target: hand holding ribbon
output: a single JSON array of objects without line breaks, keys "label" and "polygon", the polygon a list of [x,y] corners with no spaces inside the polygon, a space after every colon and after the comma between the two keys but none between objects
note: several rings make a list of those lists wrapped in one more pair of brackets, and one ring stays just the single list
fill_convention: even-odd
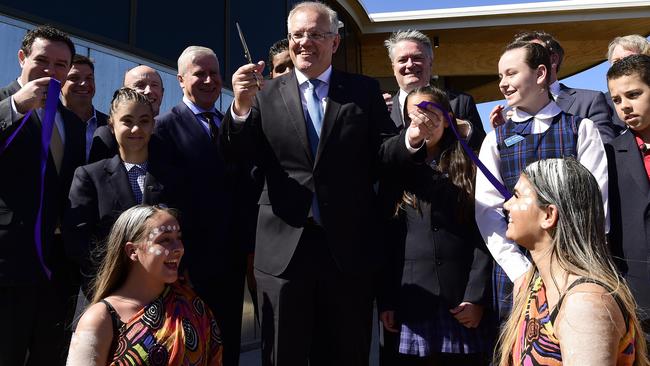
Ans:
[{"label": "hand holding ribbon", "polygon": [[449,115],[440,104],[427,101],[423,101],[416,105],[421,109],[432,110],[428,108],[434,108],[435,110],[439,110],[446,119],[454,134],[460,143],[466,153],[483,173],[490,182],[500,193],[506,201],[510,199],[512,195],[508,190],[485,166],[478,158],[462,137],[459,134]]}]

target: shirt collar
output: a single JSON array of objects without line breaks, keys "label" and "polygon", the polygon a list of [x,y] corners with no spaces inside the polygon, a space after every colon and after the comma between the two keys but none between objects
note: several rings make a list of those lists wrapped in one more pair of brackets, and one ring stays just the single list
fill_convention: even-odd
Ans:
[{"label": "shirt collar", "polygon": [[[332,66],[330,65],[325,71],[316,78],[322,82],[326,85],[328,85],[331,77],[332,70]],[[295,72],[298,83],[298,85],[301,85],[310,79],[303,73],[296,68],[294,68],[294,72]]]},{"label": "shirt collar", "polygon": [[92,115],[86,122],[87,126],[88,125],[93,121],[95,121],[96,124],[97,119],[96,110],[93,105],[92,109],[93,109]]},{"label": "shirt collar", "polygon": [[123,162],[124,165],[128,173],[129,172],[130,172],[133,167],[137,166],[146,172],[148,163],[146,160],[145,162],[141,163],[134,164],[134,163]]},{"label": "shirt collar", "polygon": [[550,102],[533,116],[521,110],[522,109],[515,108],[511,117],[511,120],[515,122],[523,122],[533,117],[537,120],[548,120],[553,118],[557,115],[562,111],[558,105],[554,101],[550,101]]},{"label": "shirt collar", "polygon": [[635,138],[635,142],[641,153],[645,155],[646,153],[647,155],[650,150],[650,143],[645,143],[639,135],[635,132],[630,129],[632,132]]},{"label": "shirt collar", "polygon": [[186,97],[184,95],[183,97],[183,101],[192,112],[196,115],[198,115],[204,113],[212,113],[216,115],[218,115],[218,113],[215,107],[213,105],[211,109],[204,109],[196,105]]},{"label": "shirt collar", "polygon": [[560,82],[557,80],[549,85],[549,90],[554,99],[557,99],[560,93]]}]

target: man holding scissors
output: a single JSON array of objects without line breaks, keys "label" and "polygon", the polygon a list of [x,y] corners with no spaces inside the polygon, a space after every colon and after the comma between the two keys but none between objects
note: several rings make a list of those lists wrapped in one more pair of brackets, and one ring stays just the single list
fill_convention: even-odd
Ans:
[{"label": "man holding scissors", "polygon": [[263,84],[260,77],[265,62],[241,66],[233,76],[234,101],[224,120],[222,138],[233,157],[246,160],[253,159],[263,172],[266,184],[260,198],[256,241],[255,268],[262,320],[263,365],[367,365],[372,327],[373,276],[381,245],[377,196],[373,186],[387,164],[397,165],[411,161],[425,138],[431,134],[431,122],[420,117],[399,135],[388,113],[377,82],[369,78],[332,69],[332,57],[340,43],[337,14],[330,8],[319,2],[304,2],[296,5],[288,16],[289,53],[295,67],[293,71]]},{"label": "man holding scissors", "polygon": [[246,176],[237,166],[225,163],[219,151],[218,138],[223,116],[214,106],[221,93],[222,83],[218,59],[211,49],[198,46],[190,46],[183,51],[178,60],[178,80],[183,92],[183,100],[169,111],[156,119],[155,134],[161,142],[154,152],[169,164],[170,176],[179,177],[175,190],[173,206],[178,208],[182,214],[181,221],[186,252],[183,260],[186,269],[185,274],[201,297],[212,309],[220,329],[224,347],[223,364],[227,366],[238,366],[246,259],[241,236],[245,221],[240,215],[245,207],[238,206],[238,197],[245,193],[241,191],[242,181]]}]

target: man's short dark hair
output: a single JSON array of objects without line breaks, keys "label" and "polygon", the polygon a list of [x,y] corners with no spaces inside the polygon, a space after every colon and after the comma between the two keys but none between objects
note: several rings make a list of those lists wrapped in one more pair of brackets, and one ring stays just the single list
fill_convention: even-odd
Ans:
[{"label": "man's short dark hair", "polygon": [[86,65],[90,67],[93,72],[94,72],[94,64],[93,60],[88,57],[82,55],[76,54],[73,57],[72,61],[72,65]]},{"label": "man's short dark hair", "polygon": [[289,44],[288,39],[281,39],[273,44],[269,50],[269,54],[268,67],[270,72],[272,72],[273,68],[273,60],[274,56],[288,50]]},{"label": "man's short dark hair", "polygon": [[635,74],[639,76],[639,79],[647,85],[650,86],[650,56],[641,54],[628,56],[614,63],[609,69],[607,73],[607,81],[619,78],[623,76],[630,76]]},{"label": "man's short dark hair", "polygon": [[564,51],[562,47],[558,41],[551,35],[543,31],[529,31],[525,32],[519,33],[515,36],[513,41],[516,42],[520,41],[523,42],[531,42],[536,40],[541,41],[548,51],[552,54],[558,55],[558,62],[556,66],[556,71],[559,72],[560,66],[562,64],[564,56]]},{"label": "man's short dark hair", "polygon": [[26,56],[29,56],[32,50],[32,45],[37,38],[45,39],[54,42],[62,42],[66,44],[70,51],[71,56],[76,54],[74,45],[67,34],[49,25],[43,25],[28,31],[25,35],[22,42],[21,49]]}]

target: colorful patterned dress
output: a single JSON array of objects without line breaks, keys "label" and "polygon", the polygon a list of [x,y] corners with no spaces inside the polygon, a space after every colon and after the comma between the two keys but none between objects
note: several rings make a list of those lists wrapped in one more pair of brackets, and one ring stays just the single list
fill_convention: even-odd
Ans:
[{"label": "colorful patterned dress", "polygon": [[[537,273],[531,285],[531,290],[523,317],[520,319],[518,336],[513,347],[512,360],[512,365],[531,366],[541,365],[548,366],[562,366],[562,358],[559,340],[554,333],[554,323],[565,295],[560,298],[554,310],[551,312],[548,305],[545,286],[540,275]],[[630,366],[634,364],[635,356],[635,350],[634,346],[635,334],[625,311],[624,316],[627,326],[627,332],[619,343],[618,351],[617,366]],[[581,277],[570,285],[567,292],[576,285],[587,282],[596,283],[608,289],[604,285],[596,281]]]},{"label": "colorful patterned dress", "polygon": [[112,318],[115,335],[111,349],[110,365],[122,366],[131,365],[163,365],[176,366],[185,365],[220,366],[222,351],[220,333],[212,314],[202,300],[189,288],[177,282],[167,286],[160,296],[133,316],[127,323],[123,323],[111,305],[106,300],[101,301],[107,306]]}]

